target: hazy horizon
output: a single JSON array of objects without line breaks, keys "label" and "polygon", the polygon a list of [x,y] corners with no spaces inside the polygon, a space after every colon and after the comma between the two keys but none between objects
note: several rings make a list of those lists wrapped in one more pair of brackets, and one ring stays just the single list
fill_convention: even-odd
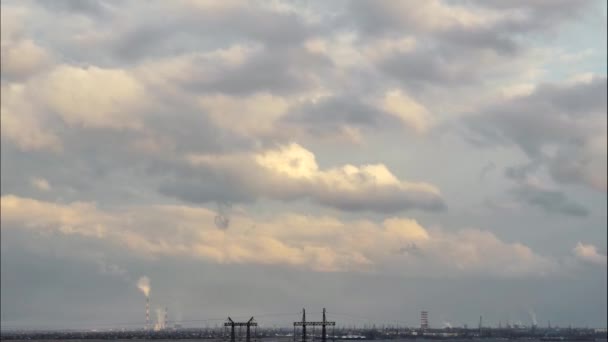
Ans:
[{"label": "hazy horizon", "polygon": [[431,326],[476,326],[481,315],[488,326],[512,322],[599,327],[607,326],[607,7],[605,1],[385,0],[362,1],[236,0],[107,1],[103,0],[3,0],[1,4],[1,291],[0,322],[3,327],[83,327],[145,321],[145,293],[149,292],[151,325],[156,322],[156,309],[168,308],[169,321],[258,315],[260,324],[291,324],[292,316],[262,316],[290,312],[296,320],[302,307],[319,317],[324,306],[333,319],[351,324],[402,322],[417,327],[422,309],[428,311]]}]

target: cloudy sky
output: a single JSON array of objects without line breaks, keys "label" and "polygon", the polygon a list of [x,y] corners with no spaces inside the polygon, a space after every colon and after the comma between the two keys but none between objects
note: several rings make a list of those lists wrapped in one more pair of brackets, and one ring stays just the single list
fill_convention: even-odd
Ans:
[{"label": "cloudy sky", "polygon": [[144,295],[136,288],[137,278],[150,277],[152,308],[168,306],[169,319],[187,321],[256,315],[261,324],[290,324],[304,306],[315,316],[324,306],[339,324],[398,321],[415,326],[420,310],[428,310],[432,326],[475,324],[480,314],[490,326],[508,321],[529,324],[534,313],[540,324],[606,326],[607,84],[606,5],[604,1],[435,0],[423,1],[233,1],[229,0],[115,1],[91,0],[1,1],[1,321],[3,327],[103,327],[122,323],[141,328],[144,320]]}]

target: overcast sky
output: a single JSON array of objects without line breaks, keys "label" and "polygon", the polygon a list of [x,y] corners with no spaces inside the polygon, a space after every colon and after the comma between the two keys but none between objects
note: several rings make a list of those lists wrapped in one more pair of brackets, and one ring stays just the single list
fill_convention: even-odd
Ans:
[{"label": "overcast sky", "polygon": [[92,0],[2,1],[1,13],[1,322],[3,328],[143,326],[145,297],[135,285],[141,276],[149,277],[151,310],[167,306],[170,320],[195,320],[256,315],[259,324],[291,324],[304,306],[315,319],[324,306],[339,324],[404,322],[417,327],[420,310],[428,310],[431,326],[476,324],[481,314],[488,325],[511,322],[563,325],[606,326],[607,84],[606,1],[455,0],[401,1],[239,1],[225,0],[115,1]]}]

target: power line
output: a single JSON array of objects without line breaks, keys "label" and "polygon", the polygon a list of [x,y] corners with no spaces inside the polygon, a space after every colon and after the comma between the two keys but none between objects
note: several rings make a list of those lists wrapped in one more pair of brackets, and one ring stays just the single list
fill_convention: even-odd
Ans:
[{"label": "power line", "polygon": [[[362,321],[373,322],[387,322],[387,320],[385,319],[374,318],[361,316],[354,315],[345,313],[335,312],[327,312],[332,314],[333,315],[342,316]],[[390,322],[404,324],[408,324],[404,321],[394,320],[390,320]]]},{"label": "power line", "polygon": [[[117,327],[140,326],[146,322],[140,321],[132,321],[130,322],[111,322],[97,323],[75,322],[67,324],[67,327],[57,328],[56,325],[43,325],[35,324],[37,325],[21,324],[8,324],[2,323],[3,330],[8,328],[13,329],[48,330],[50,331],[57,330],[89,329],[107,327]],[[166,323],[196,323],[213,322],[215,321],[220,322],[225,320],[225,317],[219,317],[215,318],[205,318],[181,320],[171,320]],[[288,312],[286,313],[276,313],[256,314],[255,317],[291,317],[298,316],[300,313]],[[234,316],[235,319],[247,318],[251,316]]]}]

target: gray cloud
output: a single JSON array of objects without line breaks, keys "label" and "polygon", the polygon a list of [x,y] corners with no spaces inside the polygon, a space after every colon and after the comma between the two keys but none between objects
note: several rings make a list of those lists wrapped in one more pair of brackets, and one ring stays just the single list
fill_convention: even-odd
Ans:
[{"label": "gray cloud", "polygon": [[[244,3],[227,2],[225,3],[178,1],[171,3],[154,1],[124,14],[125,21],[118,17],[114,30],[104,30],[97,36],[91,32],[91,42],[108,48],[114,59],[114,63],[121,64],[125,63],[132,64],[143,60],[212,49],[236,42],[257,42],[269,48],[284,48],[297,45],[320,30],[312,24],[308,23],[297,13],[280,12],[271,8]],[[85,51],[85,57],[96,59]],[[259,66],[266,61],[257,61]],[[211,36],[208,32],[215,32]]]},{"label": "gray cloud", "polygon": [[401,129],[402,124],[396,117],[385,112],[383,110],[365,102],[354,94],[346,94],[338,96],[334,96],[314,102],[308,102],[291,108],[288,114],[280,120],[279,125],[288,129],[304,131],[308,135],[321,138],[335,136],[342,134],[349,129],[354,129],[366,131],[372,130],[397,128]]},{"label": "gray cloud", "polygon": [[516,32],[526,32],[546,29],[550,29],[567,21],[578,18],[586,11],[592,9],[594,4],[591,2],[580,2],[564,0],[552,1],[531,1],[519,0],[506,2],[498,0],[492,0],[488,1],[482,0],[475,0],[471,2],[477,6],[501,10],[516,10],[524,13],[524,15],[515,18],[502,24],[505,29],[512,30]]},{"label": "gray cloud", "polygon": [[446,87],[454,86],[459,84],[470,83],[477,80],[477,68],[478,62],[467,58],[463,56],[458,56],[456,60],[444,55],[439,51],[416,51],[411,53],[397,54],[389,57],[380,64],[380,68],[388,75],[401,81],[403,85],[411,89],[419,87],[437,86]]},{"label": "gray cloud", "polygon": [[480,113],[466,119],[466,123],[474,134],[486,144],[515,145],[525,152],[533,163],[541,163],[548,168],[554,179],[559,182],[570,183],[581,183],[605,191],[606,183],[606,166],[601,163],[602,157],[605,153],[606,121],[606,77],[596,77],[590,80],[571,84],[551,84],[541,85],[530,95],[510,99],[485,109]]},{"label": "gray cloud", "polygon": [[64,0],[50,1],[36,0],[37,4],[46,8],[52,11],[57,11],[61,12],[86,15],[87,16],[102,18],[110,15],[112,10],[112,2],[104,0]]},{"label": "gray cloud", "polygon": [[591,2],[558,1],[552,2],[515,2],[507,4],[498,2],[440,1],[426,1],[422,4],[415,1],[399,1],[381,0],[372,2],[356,1],[348,2],[346,13],[351,28],[359,32],[362,41],[384,38],[392,39],[407,36],[416,39],[416,50],[405,53],[394,53],[385,57],[377,66],[388,77],[396,80],[413,92],[420,92],[428,87],[458,89],[485,84],[491,77],[509,77],[518,68],[515,64],[526,59],[529,50],[521,35],[551,37],[557,29],[593,10]]},{"label": "gray cloud", "polygon": [[525,181],[531,175],[539,169],[541,165],[538,161],[533,162],[522,165],[506,167],[505,172],[505,176],[516,181],[521,182]]},{"label": "gray cloud", "polygon": [[530,185],[521,185],[512,190],[514,196],[525,204],[540,208],[547,213],[556,213],[570,216],[585,217],[589,215],[589,211],[582,205],[569,199],[563,192],[543,189]]},{"label": "gray cloud", "polygon": [[354,1],[350,3],[350,9],[358,28],[362,33],[374,36],[379,35],[392,35],[409,34],[433,41],[441,42],[440,46],[448,51],[454,49],[461,52],[472,49],[490,49],[500,54],[511,55],[519,51],[519,47],[511,33],[500,20],[491,19],[489,15],[469,6],[461,6],[442,1],[428,1],[423,4],[412,1],[400,1],[400,2],[380,0],[372,2],[362,2]]},{"label": "gray cloud", "polygon": [[322,56],[311,54],[301,47],[280,47],[271,49],[266,48],[246,60],[243,64],[236,67],[226,69],[210,78],[206,75],[206,70],[201,73],[193,63],[191,77],[183,82],[183,86],[190,91],[198,93],[218,93],[234,95],[247,95],[258,92],[267,92],[277,94],[289,94],[315,87],[314,78],[322,74],[323,70],[329,70],[331,63],[328,59]]},{"label": "gray cloud", "polygon": [[368,34],[383,34],[400,32],[413,33],[437,33],[442,34],[453,31],[445,37],[460,37],[456,43],[474,47],[490,47],[500,51],[511,51],[515,45],[514,34],[529,33],[545,30],[550,30],[568,21],[576,18],[594,6],[589,2],[555,1],[512,1],[506,2],[498,1],[428,1],[423,4],[413,1],[399,1],[381,0],[372,2],[349,1],[349,13],[354,15],[358,28]]},{"label": "gray cloud", "polygon": [[482,168],[480,172],[479,177],[480,180],[484,180],[488,174],[495,170],[496,169],[496,165],[494,162],[490,161]]},{"label": "gray cloud", "polygon": [[541,85],[529,96],[517,97],[484,109],[482,113],[469,119],[468,124],[490,142],[501,143],[507,142],[517,144],[527,153],[531,155],[539,155],[544,144],[556,142],[566,144],[576,144],[581,142],[587,133],[594,133],[594,129],[600,131],[602,127],[587,127],[584,120],[590,116],[601,117],[606,111],[606,77],[596,77],[592,81],[579,83],[571,85],[561,85],[549,84]]}]

